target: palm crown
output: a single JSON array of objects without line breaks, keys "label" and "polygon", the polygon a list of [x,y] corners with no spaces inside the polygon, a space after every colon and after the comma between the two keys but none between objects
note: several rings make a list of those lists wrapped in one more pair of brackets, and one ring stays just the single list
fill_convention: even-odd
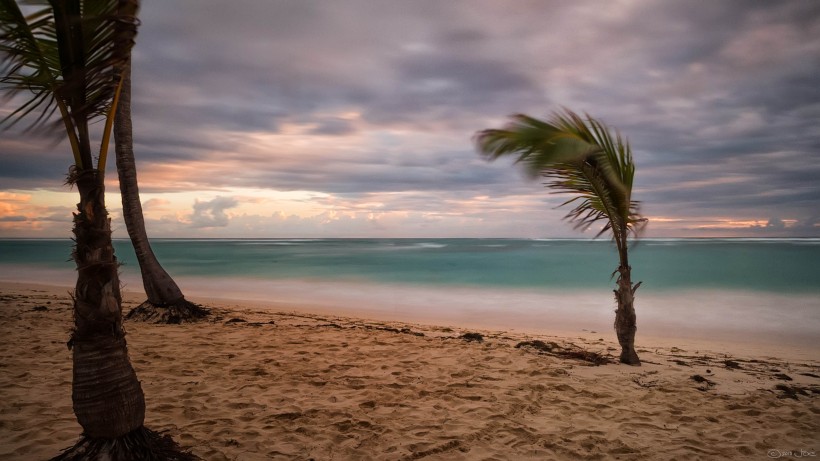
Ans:
[{"label": "palm crown", "polygon": [[25,16],[14,0],[0,0],[0,53],[3,57],[3,63],[0,67],[0,88],[11,97],[22,92],[30,92],[30,97],[0,122],[10,126],[32,114],[37,114],[32,126],[52,128],[56,125],[46,124],[58,109],[74,154],[76,167],[80,169],[93,169],[89,123],[99,117],[106,117],[106,123],[102,136],[98,168],[104,170],[106,152],[123,66],[128,62],[137,24],[136,16],[137,3],[132,0],[32,0],[33,11]]},{"label": "palm crown", "polygon": [[505,156],[517,156],[516,162],[523,164],[527,172],[534,177],[539,175],[547,178],[547,186],[559,193],[578,194],[561,205],[579,202],[566,216],[578,228],[586,229],[599,220],[607,221],[598,236],[610,229],[616,242],[626,241],[628,231],[638,232],[646,220],[640,216],[639,202],[631,200],[632,186],[635,169],[629,145],[617,133],[613,136],[604,124],[586,115],[586,120],[572,111],[554,112],[547,122],[521,114],[513,116],[511,122],[502,129],[490,129],[479,132],[475,139],[481,153],[492,160]]}]

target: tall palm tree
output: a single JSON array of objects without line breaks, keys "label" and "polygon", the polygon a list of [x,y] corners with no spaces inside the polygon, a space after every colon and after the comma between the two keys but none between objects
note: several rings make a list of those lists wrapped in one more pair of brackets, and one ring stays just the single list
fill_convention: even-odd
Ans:
[{"label": "tall palm tree", "polygon": [[490,129],[477,132],[475,139],[479,152],[491,161],[503,156],[516,156],[516,163],[521,163],[532,177],[540,176],[547,179],[546,185],[557,192],[577,195],[562,204],[577,204],[564,218],[575,223],[576,228],[586,229],[598,222],[603,222],[603,227],[596,237],[609,231],[617,247],[619,259],[617,287],[614,291],[617,305],[614,328],[621,348],[620,362],[632,365],[641,365],[634,344],[637,329],[633,298],[641,282],[633,285],[628,255],[628,239],[630,233],[638,234],[647,220],[639,213],[639,203],[632,200],[632,188],[635,169],[629,145],[617,133],[613,135],[604,124],[586,115],[586,119],[568,110],[552,114],[547,122],[521,114],[513,116],[509,124],[502,129]]},{"label": "tall palm tree", "polygon": [[[145,405],[144,394],[129,359],[123,327],[120,287],[111,236],[110,222],[104,200],[104,170],[113,118],[121,86],[121,76],[137,31],[137,4],[132,0],[57,0],[30,2],[38,7],[26,17],[14,0],[0,0],[0,54],[3,58],[0,74],[0,87],[12,96],[31,91],[32,96],[2,121],[10,126],[34,112],[40,112],[33,126],[56,128],[61,124],[47,124],[49,117],[57,110],[72,150],[74,162],[69,171],[68,183],[77,186],[80,198],[74,218],[74,248],[72,256],[76,263],[78,275],[74,293],[74,327],[68,344],[73,353],[72,399],[74,411],[84,435],[76,445],[54,459],[105,459],[194,459],[191,455],[180,451],[170,437],[160,436],[144,427]],[[92,156],[91,122],[105,119],[96,165]]]},{"label": "tall palm tree", "polygon": [[131,112],[131,69],[130,62],[123,72],[121,90],[114,123],[114,133],[117,171],[118,172],[124,219],[128,233],[134,249],[140,269],[147,300],[127,314],[126,319],[151,321],[157,323],[179,323],[201,319],[208,315],[208,310],[186,300],[181,290],[174,280],[161,265],[153,252],[147,234],[141,206],[137,178],[136,163],[134,157]]}]

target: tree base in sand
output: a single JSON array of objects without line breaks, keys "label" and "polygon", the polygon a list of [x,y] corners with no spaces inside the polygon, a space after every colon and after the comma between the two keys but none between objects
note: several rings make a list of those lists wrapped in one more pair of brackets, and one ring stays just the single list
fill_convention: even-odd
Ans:
[{"label": "tree base in sand", "polygon": [[84,436],[72,447],[65,450],[59,455],[51,459],[51,461],[201,461],[201,459],[186,450],[182,449],[169,435],[158,433],[144,427],[141,427],[123,436],[115,439],[93,438]]},{"label": "tree base in sand", "polygon": [[172,304],[164,305],[156,305],[148,301],[143,302],[143,303],[130,311],[126,316],[126,320],[160,324],[170,324],[193,323],[204,319],[210,314],[209,310],[201,306],[183,299],[180,301]]}]

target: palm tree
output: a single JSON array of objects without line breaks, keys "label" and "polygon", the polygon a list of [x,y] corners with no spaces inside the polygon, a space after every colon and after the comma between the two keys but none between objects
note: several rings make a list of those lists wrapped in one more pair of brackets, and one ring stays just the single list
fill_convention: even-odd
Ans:
[{"label": "palm tree", "polygon": [[596,237],[610,230],[618,251],[620,263],[613,275],[618,272],[617,287],[614,291],[617,307],[614,326],[621,349],[620,362],[632,365],[641,365],[633,343],[637,329],[633,298],[641,282],[633,285],[628,257],[628,238],[630,233],[639,234],[647,220],[640,215],[638,202],[632,200],[632,188],[635,169],[629,145],[616,132],[614,136],[604,124],[586,115],[585,119],[567,109],[562,112],[554,112],[548,121],[543,121],[521,114],[513,116],[511,122],[502,129],[490,129],[478,132],[475,139],[479,152],[491,161],[510,154],[534,177],[541,176],[547,179],[546,185],[557,192],[577,195],[561,205],[577,204],[564,218],[575,223],[575,228],[585,229],[602,220],[604,225]]},{"label": "palm tree", "polygon": [[[69,171],[68,183],[77,186],[80,198],[74,218],[74,248],[72,256],[76,263],[78,275],[74,293],[74,327],[68,344],[73,353],[72,399],[74,411],[84,435],[75,446],[55,458],[63,460],[131,459],[196,459],[180,451],[173,441],[144,427],[145,405],[144,394],[129,359],[123,326],[120,287],[111,236],[110,222],[104,200],[104,170],[113,118],[121,86],[121,76],[137,31],[137,3],[132,0],[56,0],[33,2],[38,8],[26,17],[14,0],[0,0],[0,52],[4,61],[0,70],[0,86],[12,97],[28,90],[33,95],[2,121],[8,126],[35,112],[41,112],[32,126],[42,128],[57,128],[61,124],[46,124],[57,109],[75,160]],[[97,119],[105,119],[96,166],[92,156],[90,124]]]},{"label": "palm tree", "polygon": [[117,171],[118,172],[124,219],[140,268],[147,300],[129,312],[126,318],[132,320],[142,320],[160,323],[179,323],[201,319],[208,315],[208,310],[186,300],[182,292],[174,280],[160,264],[151,247],[147,234],[140,201],[133,147],[131,111],[131,68],[130,63],[123,71],[121,90],[114,123],[114,133]]}]

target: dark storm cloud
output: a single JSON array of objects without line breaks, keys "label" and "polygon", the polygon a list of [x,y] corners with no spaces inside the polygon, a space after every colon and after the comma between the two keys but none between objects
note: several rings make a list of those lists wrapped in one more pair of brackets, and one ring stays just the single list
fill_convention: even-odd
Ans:
[{"label": "dark storm cloud", "polygon": [[31,134],[0,131],[0,189],[13,188],[36,188],[40,187],[57,188],[61,186],[65,180],[69,167],[73,160],[68,142],[54,142],[53,138],[43,139],[31,139]]},{"label": "dark storm cloud", "polygon": [[70,157],[55,159],[18,157],[0,159],[0,180],[6,188],[22,188],[47,185],[58,186],[65,180],[68,170],[68,166],[71,162]]}]

